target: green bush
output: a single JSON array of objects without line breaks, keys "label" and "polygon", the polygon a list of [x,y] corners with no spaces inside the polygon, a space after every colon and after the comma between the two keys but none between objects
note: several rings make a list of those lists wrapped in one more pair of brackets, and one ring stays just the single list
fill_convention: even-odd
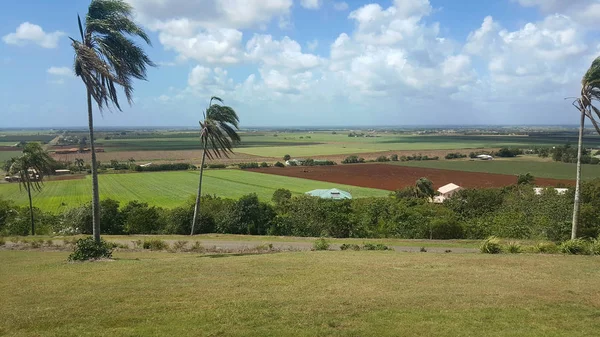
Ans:
[{"label": "green bush", "polygon": [[559,248],[561,252],[565,254],[576,255],[588,255],[591,253],[590,250],[589,243],[581,239],[571,239],[573,240],[568,240],[562,243]]},{"label": "green bush", "polygon": [[383,251],[387,250],[391,250],[389,247],[380,243],[376,244],[369,243],[365,243],[362,248],[364,250],[379,250]]},{"label": "green bush", "polygon": [[376,161],[379,162],[388,162],[389,160],[386,156],[382,155],[382,156],[377,157]]},{"label": "green bush", "polygon": [[281,205],[285,203],[290,201],[292,197],[292,193],[290,190],[281,188],[276,190],[273,194],[272,199],[271,199],[275,205]]},{"label": "green bush", "polygon": [[147,240],[144,240],[143,244],[142,245],[143,249],[148,249],[154,251],[166,250],[170,247],[169,246],[165,241],[158,239],[151,239]]},{"label": "green bush", "polygon": [[393,154],[390,156],[390,160],[393,161],[398,161],[399,159],[397,154]]},{"label": "green bush", "polygon": [[77,261],[94,260],[103,258],[107,258],[107,259],[112,257],[112,249],[109,244],[105,241],[101,239],[99,243],[96,242],[92,236],[79,239],[75,245],[73,252],[69,255],[68,260],[71,261]]},{"label": "green bush", "polygon": [[507,244],[506,249],[507,252],[513,254],[517,254],[522,252],[522,248],[520,244],[516,242],[511,242]]},{"label": "green bush", "polygon": [[238,164],[238,167],[241,169],[250,169],[259,168],[259,164],[256,162],[252,162],[250,163],[244,163]]},{"label": "green bush", "polygon": [[360,158],[357,156],[353,155],[345,158],[342,162],[344,164],[359,163],[363,163],[365,162],[364,158]]},{"label": "green bush", "polygon": [[266,162],[262,162],[260,165],[261,168],[265,168],[269,166]]},{"label": "green bush", "polygon": [[4,246],[6,243],[5,239],[2,237],[0,237],[0,246]]},{"label": "green bush", "polygon": [[274,165],[275,167],[284,168],[285,166],[286,165],[282,163],[278,161],[278,163],[277,161]]},{"label": "green bush", "polygon": [[493,236],[492,236],[483,241],[483,242],[480,247],[480,251],[481,253],[490,254],[498,254],[502,253],[502,247],[499,239]]},{"label": "green bush", "polygon": [[540,242],[533,247],[533,251],[537,253],[548,254],[552,254],[558,252],[558,248],[555,243],[549,242]]},{"label": "green bush", "polygon": [[318,251],[327,250],[329,249],[330,245],[329,241],[326,238],[322,237],[318,239],[313,243],[313,249]]},{"label": "green bush", "polygon": [[359,245],[355,244],[344,244],[340,245],[340,250],[344,251],[346,250],[350,250],[359,251],[361,249]]},{"label": "green bush", "polygon": [[590,253],[594,255],[600,255],[600,239],[595,239],[590,242]]},{"label": "green bush", "polygon": [[456,159],[465,158],[468,156],[461,153],[455,152],[457,153],[448,153],[445,157],[445,159],[449,160]]},{"label": "green bush", "polygon": [[29,242],[30,246],[35,249],[40,248],[43,246],[44,242],[44,240],[42,239],[34,239]]},{"label": "green bush", "polygon": [[227,167],[227,165],[225,164],[207,164],[209,165],[204,165],[210,169],[223,169]]}]

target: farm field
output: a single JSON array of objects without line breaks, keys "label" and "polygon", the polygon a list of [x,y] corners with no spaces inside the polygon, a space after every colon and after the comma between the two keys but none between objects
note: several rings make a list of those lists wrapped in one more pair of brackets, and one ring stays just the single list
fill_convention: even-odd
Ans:
[{"label": "farm field", "polygon": [[[576,177],[576,164],[557,162],[546,162],[508,159],[496,159],[489,161],[450,160],[430,161],[390,162],[390,164],[406,167],[414,167],[452,170],[470,172],[479,172],[515,175],[527,173],[531,173],[534,177],[539,178],[567,179],[574,180]],[[600,165],[582,165],[582,179],[591,179],[600,178]]]},{"label": "farm field", "polygon": [[[600,260],[596,257],[531,255],[430,254],[386,252],[304,252],[255,255],[206,255],[182,253],[115,252],[116,261],[89,263],[65,263],[68,252],[0,251],[0,298],[4,299],[0,311],[0,334],[7,336],[165,336],[399,336],[480,336],[484,330],[486,336],[594,336],[600,328],[598,281],[600,274]],[[32,282],[40,275],[44,275],[44,282]]]},{"label": "farm field", "polygon": [[[188,171],[170,172],[131,173],[123,174],[103,174],[99,176],[101,198],[110,198],[125,203],[132,200],[136,200],[158,206],[169,208],[181,205],[196,193],[198,181],[198,172]],[[279,188],[286,188],[297,194],[320,188],[338,188],[348,191],[355,197],[385,196],[389,195],[387,191],[310,180],[269,175],[239,170],[205,170],[203,185],[203,194],[215,195],[228,198],[237,198],[250,193],[256,193],[263,201],[270,201],[274,191]],[[33,201],[35,206],[41,209],[54,212],[78,206],[91,200],[91,179],[88,175],[85,179],[46,182],[42,191],[34,194]],[[28,203],[26,193],[20,190],[17,184],[1,183],[0,188],[0,197],[13,200],[19,205],[24,205]]]},{"label": "farm field", "polygon": [[[488,187],[502,187],[516,184],[518,178],[514,175],[506,175],[475,172],[454,171],[429,168],[411,167],[383,164],[353,164],[349,165],[324,166],[302,167],[288,167],[284,169],[270,168],[253,169],[252,171],[286,176],[344,184],[352,184],[358,186],[387,190],[392,191],[409,186],[413,186],[416,180],[422,177],[430,178],[436,188],[449,183],[454,183],[465,188]],[[545,186],[574,185],[574,180],[563,180],[540,178],[535,180],[537,186]]]}]

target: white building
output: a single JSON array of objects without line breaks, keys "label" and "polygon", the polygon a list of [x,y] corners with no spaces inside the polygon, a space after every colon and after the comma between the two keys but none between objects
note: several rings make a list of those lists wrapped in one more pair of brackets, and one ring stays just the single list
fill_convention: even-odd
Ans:
[{"label": "white building", "polygon": [[447,199],[451,197],[457,192],[461,190],[463,190],[463,188],[455,184],[451,183],[448,184],[441,187],[437,190],[439,194],[439,195],[434,196],[433,201],[435,203],[442,203]]},{"label": "white building", "polygon": [[483,154],[479,154],[481,155],[477,155],[476,158],[482,160],[493,160],[493,157],[491,155]]},{"label": "white building", "polygon": [[[564,195],[570,189],[566,188],[554,188],[558,195]],[[535,195],[540,195],[547,189],[545,188],[538,187],[534,188]]]}]

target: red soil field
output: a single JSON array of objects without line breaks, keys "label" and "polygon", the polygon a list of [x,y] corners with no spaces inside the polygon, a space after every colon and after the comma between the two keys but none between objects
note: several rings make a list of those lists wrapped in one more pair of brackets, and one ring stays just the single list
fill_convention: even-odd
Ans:
[{"label": "red soil field", "polygon": [[[453,183],[466,188],[501,187],[517,184],[517,177],[512,175],[470,172],[424,168],[407,167],[383,164],[354,164],[348,165],[301,167],[294,167],[278,168],[274,167],[251,170],[256,172],[293,177],[364,187],[380,189],[392,191],[414,185],[419,178],[425,177],[431,180],[436,189],[449,183]],[[535,185],[543,187],[549,187],[562,185],[573,186],[575,181],[543,178],[536,178]]]}]

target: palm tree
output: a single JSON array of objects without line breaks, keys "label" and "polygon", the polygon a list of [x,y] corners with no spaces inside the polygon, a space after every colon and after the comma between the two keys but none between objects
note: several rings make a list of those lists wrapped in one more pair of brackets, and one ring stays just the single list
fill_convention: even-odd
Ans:
[{"label": "palm tree", "polygon": [[239,119],[236,112],[231,107],[222,105],[223,101],[218,97],[211,97],[208,109],[203,113],[204,120],[199,122],[200,126],[200,137],[203,148],[203,154],[200,169],[200,173],[198,189],[190,235],[194,235],[194,230],[199,214],[203,172],[206,156],[210,159],[215,158],[228,157],[228,153],[233,153],[233,145],[240,143],[240,138],[236,131],[238,128]]},{"label": "palm tree", "polygon": [[128,4],[121,0],[92,0],[83,26],[79,15],[78,20],[81,42],[71,38],[75,54],[74,70],[76,75],[82,79],[87,91],[87,106],[89,130],[89,141],[91,152],[92,189],[93,193],[92,204],[93,234],[96,242],[100,242],[100,212],[96,152],[95,154],[92,102],[93,98],[101,113],[104,108],[113,106],[122,111],[117,94],[116,86],[121,86],[129,104],[132,103],[133,86],[131,80],[136,79],[146,80],[147,66],[155,66],[143,49],[130,38],[139,37],[150,46],[149,38],[142,28],[132,21],[132,7]]},{"label": "palm tree", "polygon": [[84,160],[80,158],[76,158],[75,161],[75,163],[79,170],[79,172],[81,172],[84,166]]},{"label": "palm tree", "polygon": [[417,180],[415,184],[415,194],[419,197],[425,197],[431,199],[435,196],[435,191],[433,187],[433,183],[429,179],[422,177]]},{"label": "palm tree", "polygon": [[32,235],[35,235],[35,226],[33,210],[31,190],[40,191],[42,187],[44,177],[51,172],[53,160],[46,150],[45,151],[39,143],[28,143],[23,150],[23,155],[19,157],[10,159],[11,165],[9,169],[9,173],[18,175],[19,179],[19,187],[25,188],[28,194]]},{"label": "palm tree", "polygon": [[600,119],[600,110],[593,105],[593,102],[600,100],[600,57],[597,57],[593,62],[582,78],[582,86],[580,96],[572,103],[580,112],[580,122],[578,144],[577,171],[576,178],[576,187],[575,191],[571,238],[575,239],[577,235],[580,206],[581,165],[583,141],[583,136],[586,116],[591,122],[596,130],[600,135],[600,128],[599,123],[596,118]]}]

